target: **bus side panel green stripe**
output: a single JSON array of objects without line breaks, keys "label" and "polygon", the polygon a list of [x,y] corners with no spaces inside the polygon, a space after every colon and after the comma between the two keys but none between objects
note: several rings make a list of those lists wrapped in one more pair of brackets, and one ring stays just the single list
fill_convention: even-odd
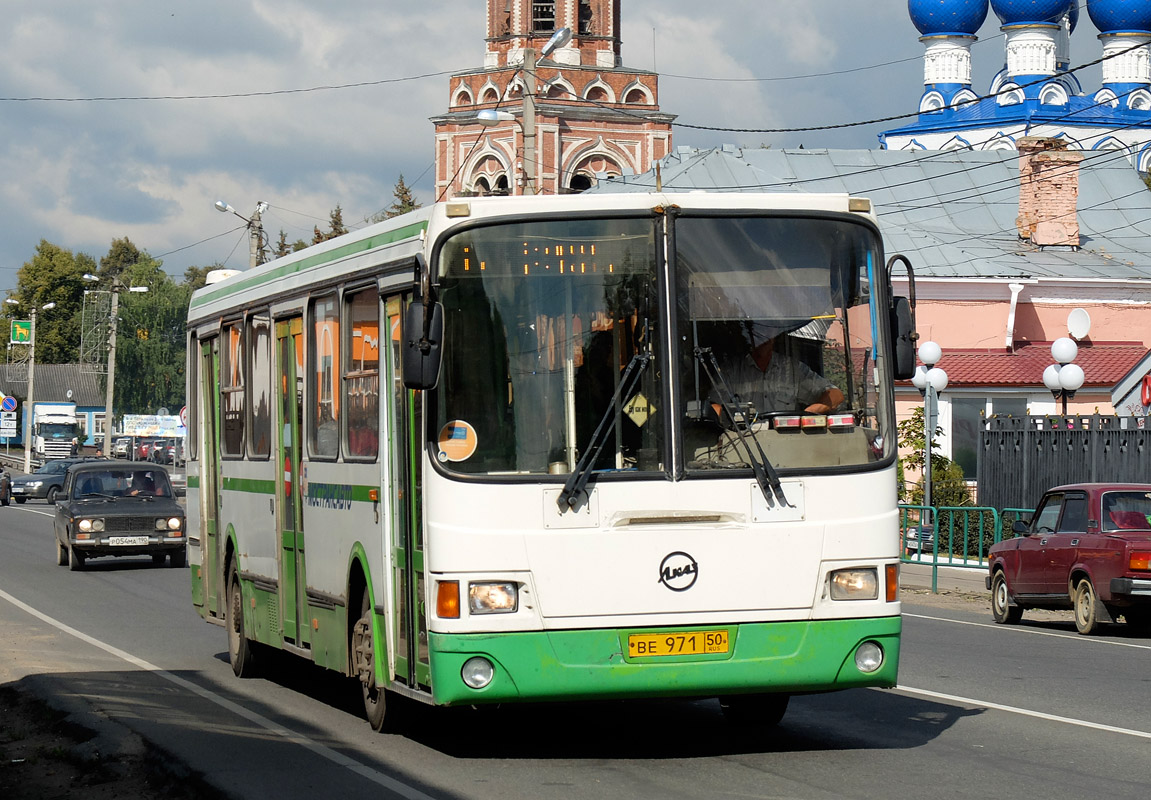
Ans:
[{"label": "bus side panel green stripe", "polygon": [[386,245],[418,237],[427,227],[427,222],[420,222],[408,226],[353,242],[313,256],[307,256],[264,273],[240,280],[194,298],[189,306],[195,308],[232,294],[292,275],[307,269]]}]

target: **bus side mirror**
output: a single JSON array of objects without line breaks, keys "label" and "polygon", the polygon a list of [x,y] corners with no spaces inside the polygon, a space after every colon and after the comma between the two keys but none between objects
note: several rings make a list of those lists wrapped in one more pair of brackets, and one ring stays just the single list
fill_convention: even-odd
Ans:
[{"label": "bus side mirror", "polygon": [[892,365],[895,379],[909,379],[914,375],[916,354],[914,342],[915,336],[914,323],[910,301],[904,297],[895,297],[890,312],[890,325],[892,336]]},{"label": "bus side mirror", "polygon": [[415,390],[428,390],[434,388],[438,381],[442,353],[441,349],[443,334],[443,307],[439,302],[426,305],[418,299],[406,308],[402,333],[402,377],[406,387]]}]

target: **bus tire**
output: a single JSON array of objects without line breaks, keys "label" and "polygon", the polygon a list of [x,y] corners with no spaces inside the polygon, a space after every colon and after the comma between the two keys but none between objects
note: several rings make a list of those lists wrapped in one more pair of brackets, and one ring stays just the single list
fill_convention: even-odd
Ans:
[{"label": "bus tire", "polygon": [[739,727],[751,729],[761,729],[774,727],[780,723],[786,712],[791,695],[784,693],[762,693],[719,697],[720,705],[725,717],[730,723]]},{"label": "bus tire", "polygon": [[375,676],[374,641],[372,618],[372,604],[370,591],[366,586],[361,594],[360,615],[355,623],[351,640],[351,661],[360,684],[366,718],[372,729],[378,732],[384,731],[392,719],[389,713],[389,700],[387,691],[376,684]]},{"label": "bus tire", "polygon": [[227,614],[226,625],[228,633],[228,644],[229,658],[234,674],[241,678],[250,678],[256,674],[257,668],[253,644],[246,635],[244,625],[242,592],[237,570],[233,564],[229,572],[227,602]]}]

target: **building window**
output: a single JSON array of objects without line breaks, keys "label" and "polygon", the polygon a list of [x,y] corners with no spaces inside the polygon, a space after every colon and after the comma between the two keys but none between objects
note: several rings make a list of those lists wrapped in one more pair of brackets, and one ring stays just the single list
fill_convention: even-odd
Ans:
[{"label": "building window", "polygon": [[532,32],[550,32],[555,30],[555,2],[532,2]]},{"label": "building window", "polygon": [[593,34],[593,18],[594,17],[591,0],[580,0],[579,7],[579,27],[578,29],[580,34]]},{"label": "building window", "polygon": [[965,478],[969,480],[976,480],[977,461],[980,437],[985,417],[991,415],[1021,417],[1026,414],[1027,400],[1022,397],[982,397],[976,398],[958,397],[952,399],[951,444],[952,460],[962,468]]}]

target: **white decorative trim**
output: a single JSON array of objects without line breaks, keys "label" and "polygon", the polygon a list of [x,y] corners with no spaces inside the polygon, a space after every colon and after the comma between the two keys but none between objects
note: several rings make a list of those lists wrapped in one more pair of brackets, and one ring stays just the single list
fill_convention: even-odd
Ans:
[{"label": "white decorative trim", "polygon": [[996,103],[1000,106],[1004,106],[1020,104],[1024,102],[1025,98],[1023,90],[1017,85],[1013,83],[1005,83],[999,90],[1001,93],[996,96]]},{"label": "white decorative trim", "polygon": [[598,88],[602,88],[607,94],[607,99],[605,102],[615,104],[617,100],[614,92],[611,86],[607,83],[601,77],[597,75],[597,77],[588,83],[584,88],[581,97],[586,100],[593,89]]},{"label": "white decorative trim", "polygon": [[544,96],[551,97],[551,89],[556,86],[562,87],[560,93],[554,96],[555,99],[571,100],[575,100],[579,98],[579,94],[574,85],[561,75],[558,75],[545,83],[540,93]]},{"label": "white decorative trim", "polygon": [[947,105],[942,95],[939,91],[933,90],[924,95],[921,99],[919,109],[919,113],[929,113],[942,110]]},{"label": "white decorative trim", "polygon": [[1010,76],[1029,75],[1053,75],[1056,71],[1056,41],[1057,29],[1053,29],[1030,26],[1007,29],[1007,71]]},{"label": "white decorative trim", "polygon": [[1139,111],[1147,111],[1151,110],[1151,91],[1144,89],[1138,89],[1129,94],[1126,100],[1128,108]]},{"label": "white decorative trim", "polygon": [[474,105],[474,98],[469,87],[461,81],[459,86],[453,96],[452,106]]},{"label": "white decorative trim", "polygon": [[497,102],[500,98],[500,90],[490,77],[480,89],[477,95],[477,103],[484,103],[493,102],[487,96],[489,92],[493,93]]},{"label": "white decorative trim", "polygon": [[1103,55],[1105,60],[1102,62],[1103,84],[1123,83],[1146,84],[1151,83],[1151,52],[1147,45],[1151,40],[1151,36],[1140,34],[1115,34],[1099,36],[1103,41]]},{"label": "white decorative trim", "polygon": [[1117,97],[1114,91],[1108,88],[1104,88],[1095,93],[1093,99],[1094,103],[1099,104],[1107,103],[1112,108],[1117,108],[1119,104]]},{"label": "white decorative trim", "polygon": [[1058,83],[1053,82],[1044,85],[1041,90],[1039,96],[1039,100],[1042,105],[1066,105],[1069,101],[1068,93],[1064,87]]},{"label": "white decorative trim", "polygon": [[956,93],[951,102],[951,107],[958,109],[966,105],[974,102],[978,102],[979,98],[972,90],[965,88]]},{"label": "white decorative trim", "polygon": [[955,135],[942,146],[938,149],[945,151],[974,150],[971,143],[961,136]]},{"label": "white decorative trim", "polygon": [[1014,137],[1004,133],[1000,132],[984,143],[981,149],[986,151],[1003,150],[1017,150]]},{"label": "white decorative trim", "polygon": [[953,84],[970,85],[972,80],[970,47],[974,40],[971,36],[954,37],[944,36],[925,37],[924,72],[924,85],[943,84]]},{"label": "white decorative trim", "polygon": [[636,79],[625,86],[621,92],[621,99],[626,103],[629,95],[634,91],[639,91],[645,96],[645,105],[655,105],[654,95],[651,89],[644,84],[642,80]]}]

